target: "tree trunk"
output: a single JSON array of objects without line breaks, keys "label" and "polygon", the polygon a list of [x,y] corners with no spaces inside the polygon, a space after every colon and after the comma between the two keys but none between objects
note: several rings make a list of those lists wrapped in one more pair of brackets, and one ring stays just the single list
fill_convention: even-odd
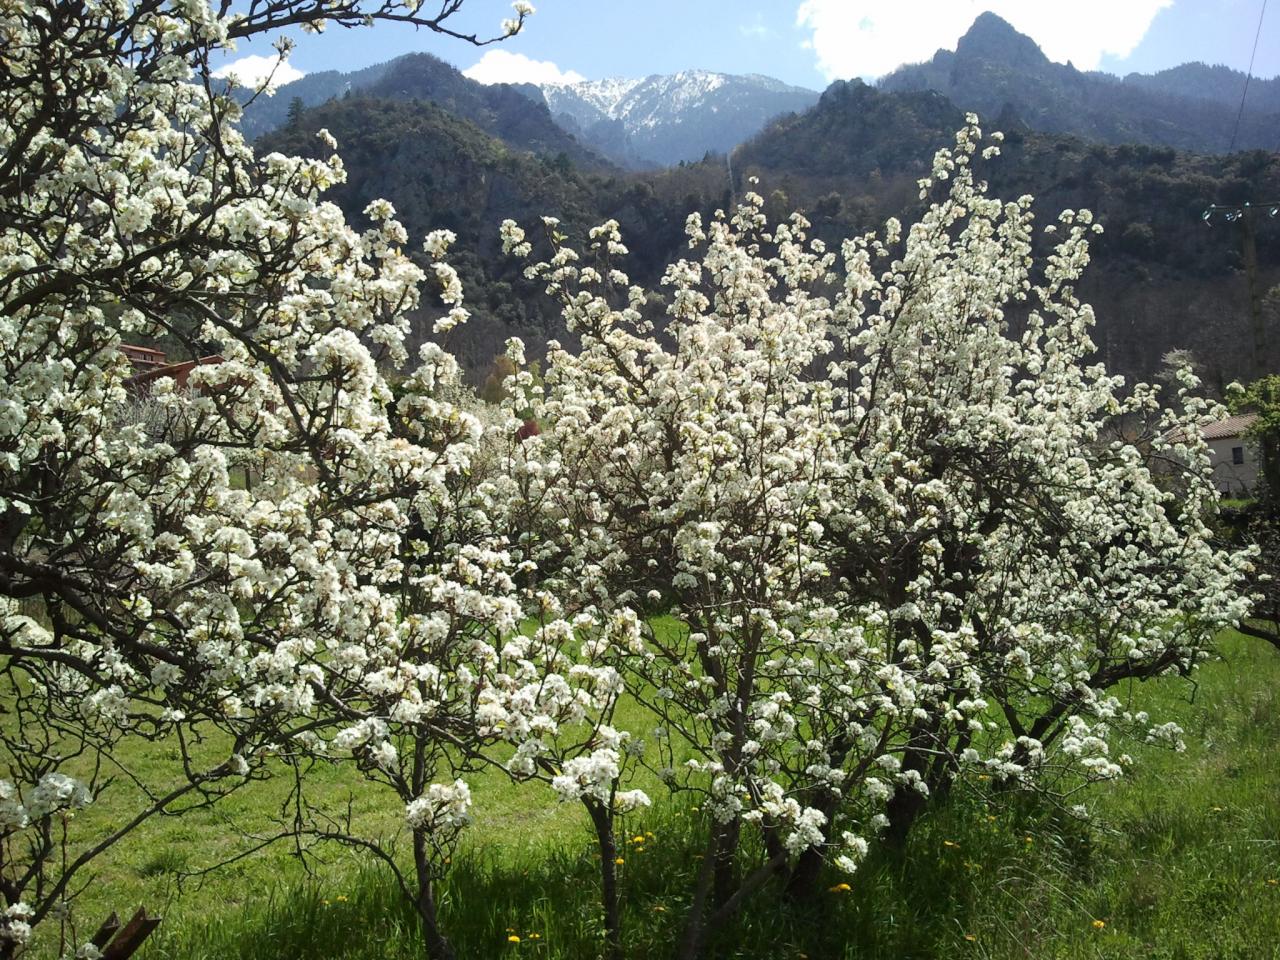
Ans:
[{"label": "tree trunk", "polygon": [[816,895],[818,881],[824,859],[818,848],[810,847],[802,852],[788,878],[785,890],[788,899],[797,904],[807,903]]},{"label": "tree trunk", "polygon": [[736,890],[736,856],[741,834],[741,821],[736,818],[720,828],[715,863],[713,906],[718,909],[724,906]]},{"label": "tree trunk", "polygon": [[[913,788],[900,786],[885,808],[889,823],[885,833],[885,841],[891,848],[902,849],[911,829],[926,804],[926,798]],[[927,750],[934,731],[918,724],[904,753],[903,772],[915,771],[923,781],[929,767],[930,758]]]},{"label": "tree trunk", "polygon": [[713,831],[713,836],[707,848],[700,867],[692,901],[677,953],[678,960],[696,960],[700,956],[704,929],[704,916],[708,897],[711,891],[715,869],[715,860],[718,847],[718,833]]},{"label": "tree trunk", "polygon": [[456,956],[451,945],[439,926],[437,906],[433,890],[434,876],[424,838],[420,832],[415,831],[413,842],[418,889],[415,905],[423,926],[423,931],[427,949],[427,956],[432,960],[456,960]]},{"label": "tree trunk", "polygon": [[[810,847],[803,851],[798,858],[787,879],[785,890],[786,897],[795,904],[808,903],[818,894],[818,883],[825,858],[820,847]],[[827,797],[815,806],[827,817],[823,832],[828,842],[839,801],[833,797]]]},{"label": "tree trunk", "polygon": [[612,813],[608,806],[596,800],[584,797],[583,800],[595,828],[601,862],[601,892],[606,944],[605,957],[609,960],[621,960],[623,953],[620,907],[616,870],[617,846]]}]

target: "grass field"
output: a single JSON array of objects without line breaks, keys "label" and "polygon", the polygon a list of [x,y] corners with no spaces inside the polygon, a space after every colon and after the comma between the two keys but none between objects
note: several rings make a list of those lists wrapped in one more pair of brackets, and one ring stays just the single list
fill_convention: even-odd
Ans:
[{"label": "grass field", "polygon": [[[768,889],[749,905],[738,925],[713,948],[722,958],[894,958],[1150,958],[1176,960],[1280,957],[1280,656],[1268,646],[1231,634],[1220,641],[1221,657],[1200,670],[1196,689],[1174,680],[1134,686],[1135,705],[1185,726],[1188,748],[1183,754],[1139,746],[1135,773],[1123,782],[1094,788],[1084,797],[1097,817],[1087,826],[1029,802],[962,791],[921,823],[903,854],[874,856],[855,878],[832,875],[818,904],[799,911]],[[143,904],[167,918],[141,957],[181,960],[319,958],[382,960],[423,956],[413,924],[387,875],[352,855],[339,852],[310,876],[283,846],[246,859],[178,891],[175,876],[244,847],[244,835],[263,829],[283,795],[268,788],[237,797],[220,810],[155,823],[118,848],[80,904],[86,917]],[[600,942],[593,847],[582,810],[493,779],[477,783],[478,818],[446,884],[443,919],[461,957],[592,958]],[[622,879],[629,957],[666,957],[679,926],[696,861],[693,840],[681,827],[695,814],[660,805],[628,822]],[[387,795],[373,789],[356,795],[356,814],[369,828],[393,831],[401,813]],[[326,773],[335,805],[346,804],[348,792],[336,773]],[[107,819],[123,813],[106,798],[85,816]],[[35,955],[55,955],[47,941]],[[158,769],[169,757],[149,757]]]}]

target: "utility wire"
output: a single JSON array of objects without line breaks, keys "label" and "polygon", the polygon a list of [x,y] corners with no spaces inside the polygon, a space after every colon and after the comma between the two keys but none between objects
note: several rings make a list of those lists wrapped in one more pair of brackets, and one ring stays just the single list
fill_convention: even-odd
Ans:
[{"label": "utility wire", "polygon": [[1234,148],[1237,140],[1248,90],[1251,79],[1259,39],[1268,0],[1263,0],[1257,27],[1242,97],[1228,153],[1234,152]]}]

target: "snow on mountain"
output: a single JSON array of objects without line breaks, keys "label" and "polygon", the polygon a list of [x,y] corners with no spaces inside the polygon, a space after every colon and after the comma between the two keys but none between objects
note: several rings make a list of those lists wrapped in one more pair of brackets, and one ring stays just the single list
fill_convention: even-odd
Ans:
[{"label": "snow on mountain", "polygon": [[588,144],[618,162],[637,167],[674,164],[683,160],[699,160],[708,152],[726,152],[758,132],[776,115],[804,110],[816,103],[819,94],[760,75],[736,76],[691,69],[670,75],[654,75],[641,79],[609,79],[566,84],[546,84],[539,86],[554,117]]}]

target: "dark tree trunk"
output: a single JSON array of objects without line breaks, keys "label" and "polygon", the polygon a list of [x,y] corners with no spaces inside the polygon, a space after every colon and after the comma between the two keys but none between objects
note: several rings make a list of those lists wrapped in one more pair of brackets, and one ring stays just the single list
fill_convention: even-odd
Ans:
[{"label": "dark tree trunk", "polygon": [[704,916],[714,877],[716,856],[718,848],[718,834],[713,832],[712,840],[708,845],[700,867],[692,901],[677,952],[677,960],[696,960],[700,956],[704,931]]},{"label": "dark tree trunk", "polygon": [[[900,786],[887,804],[886,813],[889,823],[884,835],[886,843],[892,848],[901,849],[905,844],[911,829],[926,805],[926,798],[913,788]],[[932,741],[931,730],[918,725],[904,754],[903,772],[916,772],[923,780],[928,771],[930,758],[927,749]]]},{"label": "dark tree trunk", "polygon": [[806,903],[812,900],[817,893],[818,883],[824,859],[818,848],[811,847],[801,854],[791,872],[785,890],[788,899],[797,904]]},{"label": "dark tree trunk", "polygon": [[723,907],[736,891],[736,856],[741,834],[741,821],[736,818],[729,823],[722,826],[719,832],[718,848],[716,853],[713,904],[716,909]]},{"label": "dark tree trunk", "polygon": [[456,960],[456,956],[450,943],[443,933],[439,924],[437,906],[433,890],[434,876],[424,837],[415,831],[413,844],[418,888],[415,906],[422,922],[428,957],[432,960]]},{"label": "dark tree trunk", "polygon": [[620,901],[618,890],[616,865],[617,847],[613,816],[608,806],[596,800],[584,797],[583,801],[588,811],[596,833],[601,862],[601,895],[606,944],[605,957],[609,960],[621,960],[623,953],[621,926]]}]

